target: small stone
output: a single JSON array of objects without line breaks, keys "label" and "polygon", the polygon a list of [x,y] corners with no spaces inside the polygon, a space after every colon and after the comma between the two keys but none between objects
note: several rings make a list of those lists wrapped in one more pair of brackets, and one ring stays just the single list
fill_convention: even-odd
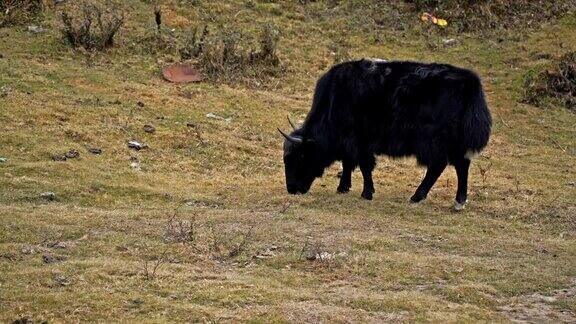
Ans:
[{"label": "small stone", "polygon": [[32,254],[36,252],[36,251],[33,246],[28,245],[26,245],[22,247],[21,252],[24,254]]},{"label": "small stone", "polygon": [[130,167],[135,170],[140,171],[141,171],[141,167],[140,163],[136,161],[137,162],[131,162]]},{"label": "small stone", "polygon": [[34,321],[31,319],[27,317],[23,317],[18,319],[17,319],[13,321],[12,320],[12,324],[34,324]]},{"label": "small stone", "polygon": [[138,298],[134,299],[131,302],[135,305],[140,305],[144,303],[144,301],[142,299]]},{"label": "small stone", "polygon": [[316,260],[317,256],[317,255],[316,251],[312,250],[308,250],[304,252],[304,256],[308,261],[312,261]]},{"label": "small stone", "polygon": [[156,130],[154,126],[146,124],[146,125],[143,126],[143,130],[147,133],[154,133]]},{"label": "small stone", "polygon": [[62,275],[56,275],[54,278],[54,280],[58,285],[63,286],[67,286],[71,284],[71,280]]},{"label": "small stone", "polygon": [[89,151],[91,154],[98,155],[102,154],[102,149],[100,148],[93,147],[88,149],[88,153]]},{"label": "small stone", "polygon": [[29,27],[28,25],[28,31],[34,33],[41,33],[45,32],[45,29],[43,27],[34,25],[30,25]]},{"label": "small stone", "polygon": [[139,141],[132,140],[128,142],[128,147],[137,150],[141,150],[148,147],[146,144],[138,142]]},{"label": "small stone", "polygon": [[52,160],[54,161],[63,162],[61,161],[66,161],[67,159],[66,155],[58,153],[52,156]]},{"label": "small stone", "polygon": [[80,153],[76,150],[74,149],[72,149],[65,153],[65,157],[71,159],[79,157]]},{"label": "small stone", "polygon": [[213,113],[209,113],[205,115],[207,116],[205,117],[213,119],[222,120],[229,123],[230,122],[232,121],[232,117],[225,118],[225,117],[220,116]]},{"label": "small stone", "polygon": [[12,88],[8,86],[3,86],[1,87],[0,88],[0,98],[6,97],[12,92]]},{"label": "small stone", "polygon": [[458,41],[455,39],[451,38],[449,39],[443,39],[442,41],[443,45],[447,46],[451,46],[457,44]]},{"label": "small stone", "polygon": [[40,198],[44,199],[48,201],[55,201],[57,197],[55,193],[53,192],[45,192],[40,194]]},{"label": "small stone", "polygon": [[66,243],[57,241],[58,242],[55,242],[48,244],[48,247],[56,249],[63,249],[67,248],[67,247]]},{"label": "small stone", "polygon": [[54,262],[63,261],[65,258],[63,256],[59,256],[48,254],[44,254],[42,257],[43,262],[47,264],[56,263]]}]

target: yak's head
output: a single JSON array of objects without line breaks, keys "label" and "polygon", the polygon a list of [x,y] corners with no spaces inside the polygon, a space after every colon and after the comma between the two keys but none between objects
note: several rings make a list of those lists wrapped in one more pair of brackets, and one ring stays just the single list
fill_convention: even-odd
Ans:
[{"label": "yak's head", "polygon": [[315,178],[321,177],[326,166],[323,162],[323,155],[321,149],[313,139],[308,138],[302,134],[301,130],[295,129],[292,123],[290,123],[295,130],[289,135],[279,130],[285,139],[284,144],[284,160],[286,181],[287,191],[291,194],[304,194],[308,192]]}]

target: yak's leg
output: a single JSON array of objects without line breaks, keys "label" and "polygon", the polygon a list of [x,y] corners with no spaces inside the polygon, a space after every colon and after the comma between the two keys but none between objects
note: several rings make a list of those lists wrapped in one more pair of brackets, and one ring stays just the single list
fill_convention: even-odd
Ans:
[{"label": "yak's leg", "polygon": [[374,168],[376,163],[373,155],[366,155],[362,156],[359,162],[360,169],[362,173],[363,177],[363,191],[361,197],[368,200],[372,200],[373,194],[375,192],[373,183],[372,174]]},{"label": "yak's leg", "polygon": [[350,190],[351,186],[351,179],[352,173],[356,167],[355,163],[351,160],[347,159],[343,159],[342,164],[343,169],[338,188],[337,187],[337,192],[340,193],[346,193]]},{"label": "yak's leg", "polygon": [[436,163],[429,166],[427,170],[424,178],[414,194],[411,198],[411,201],[415,203],[419,202],[425,199],[428,193],[439,177],[447,166],[447,162],[442,162],[440,163]]},{"label": "yak's leg", "polygon": [[458,181],[458,185],[455,204],[454,207],[457,211],[464,209],[465,205],[467,201],[467,193],[468,173],[470,164],[470,160],[466,158],[462,158],[462,159],[454,163],[457,175]]}]

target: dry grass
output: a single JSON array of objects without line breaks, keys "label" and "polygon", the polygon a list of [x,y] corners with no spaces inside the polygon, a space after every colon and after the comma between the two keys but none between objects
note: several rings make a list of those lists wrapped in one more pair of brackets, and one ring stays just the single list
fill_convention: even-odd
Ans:
[{"label": "dry grass", "polygon": [[[436,39],[409,28],[398,38],[395,31],[381,32],[385,47],[343,18],[326,21],[310,9],[328,10],[324,1],[300,5],[292,1],[246,3],[239,1],[199,1],[191,8],[178,1],[166,1],[161,24],[169,29],[188,21],[201,24],[229,23],[256,36],[259,24],[271,20],[283,33],[277,52],[288,72],[261,85],[203,83],[175,86],[162,80],[159,71],[164,64],[180,59],[177,52],[145,52],[139,41],[155,28],[153,10],[141,1],[116,2],[127,12],[123,33],[118,34],[117,46],[89,57],[71,50],[60,39],[57,14],[47,12],[47,33],[34,38],[20,28],[3,29],[7,37],[0,39],[0,88],[11,88],[0,101],[0,156],[8,158],[0,164],[0,322],[25,318],[53,322],[96,321],[202,321],[319,322],[370,321],[503,322],[515,319],[574,321],[576,301],[573,295],[576,266],[576,169],[576,116],[564,109],[539,109],[517,102],[522,92],[523,71],[539,63],[532,53],[546,50],[552,57],[574,49],[576,18],[566,18],[520,39],[511,37],[499,42],[446,31],[446,37],[458,37],[457,45],[430,50],[426,42]],[[411,160],[380,159],[375,176],[376,198],[369,203],[360,199],[361,176],[356,172],[350,195],[336,195],[338,166],[332,167],[307,196],[288,196],[284,189],[281,142],[275,127],[285,127],[287,113],[299,120],[308,112],[315,80],[333,62],[332,47],[338,32],[345,36],[350,57],[379,57],[448,62],[475,69],[483,76],[496,127],[490,145],[471,169],[470,204],[462,214],[449,211],[457,183],[452,169],[442,176],[426,202],[416,206],[406,203],[424,172]],[[77,150],[81,156],[62,162],[51,161],[52,154]],[[126,145],[132,138],[146,143],[150,148],[133,152]],[[48,201],[39,194],[52,191],[58,199]],[[142,130],[147,123],[157,128],[153,135]],[[209,112],[231,120],[206,118]],[[98,156],[88,152],[95,146],[103,151]]]}]

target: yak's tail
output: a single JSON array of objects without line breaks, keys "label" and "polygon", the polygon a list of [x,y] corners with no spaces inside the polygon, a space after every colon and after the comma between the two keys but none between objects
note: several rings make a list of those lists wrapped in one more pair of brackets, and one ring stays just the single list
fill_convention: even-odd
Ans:
[{"label": "yak's tail", "polygon": [[487,144],[490,136],[492,121],[491,115],[488,108],[480,79],[475,75],[468,81],[467,88],[467,93],[465,97],[469,101],[465,103],[464,112],[461,122],[461,127],[460,132],[464,151],[467,156],[479,153]]}]

